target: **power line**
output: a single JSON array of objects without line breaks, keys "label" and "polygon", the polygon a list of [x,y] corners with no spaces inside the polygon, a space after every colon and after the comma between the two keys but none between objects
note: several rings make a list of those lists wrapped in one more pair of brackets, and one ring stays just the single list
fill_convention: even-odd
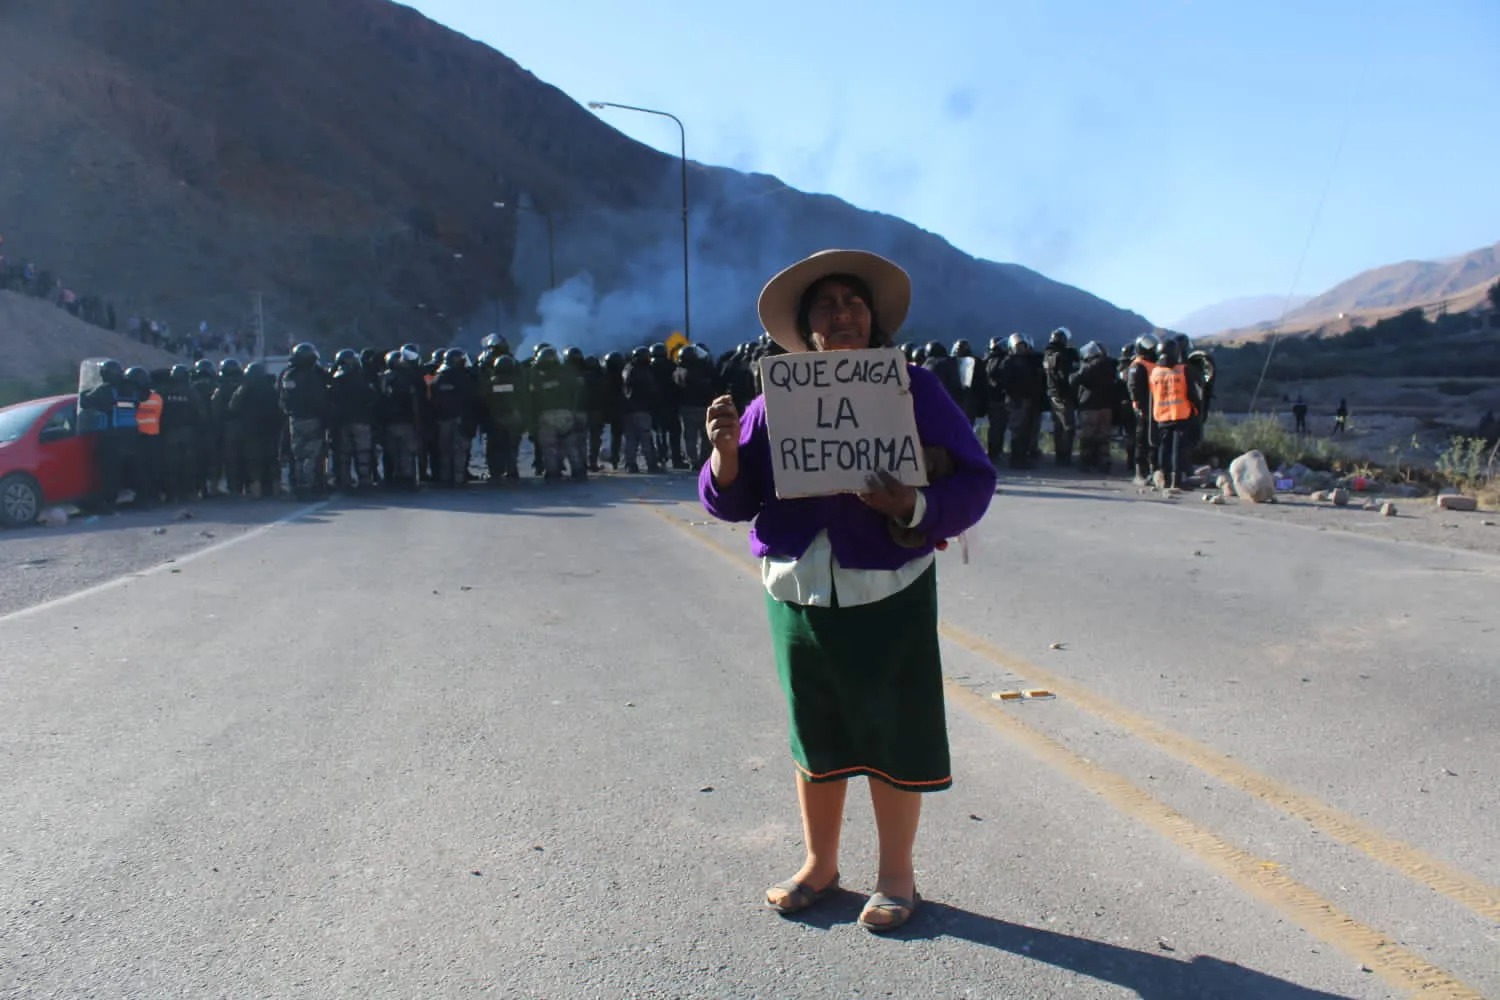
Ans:
[{"label": "power line", "polygon": [[[1363,87],[1358,85],[1351,94],[1344,120],[1321,195],[1318,201],[1278,322],[1290,312],[1292,299],[1294,295],[1325,205],[1352,122],[1355,97]],[[1249,412],[1253,413],[1281,333],[1279,325],[1273,334],[1249,407]],[[1360,84],[1364,83],[1362,72]]]}]

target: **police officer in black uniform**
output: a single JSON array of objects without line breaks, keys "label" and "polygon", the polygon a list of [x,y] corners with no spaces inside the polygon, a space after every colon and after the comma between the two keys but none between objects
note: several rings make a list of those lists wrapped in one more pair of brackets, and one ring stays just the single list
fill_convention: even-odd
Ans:
[{"label": "police officer in black uniform", "polygon": [[310,498],[324,491],[326,486],[323,472],[328,414],[328,374],[318,365],[319,355],[312,343],[303,342],[296,345],[291,352],[289,366],[281,373],[278,386],[279,404],[288,421],[291,468],[291,485],[294,496],[300,499]]},{"label": "police officer in black uniform", "polygon": [[160,390],[163,401],[161,424],[161,482],[163,490],[172,502],[187,502],[197,497],[199,492],[197,444],[201,435],[202,410],[192,387],[191,371],[185,364],[172,367]]},{"label": "police officer in black uniform", "polygon": [[1079,360],[1078,351],[1070,345],[1070,331],[1063,326],[1051,331],[1048,345],[1043,354],[1043,367],[1046,374],[1047,396],[1052,418],[1052,433],[1055,461],[1058,466],[1071,465],[1076,427],[1076,402],[1073,395],[1072,375],[1077,371]]},{"label": "police officer in black uniform", "polygon": [[1004,388],[1003,364],[1008,356],[1005,340],[994,336],[989,342],[987,354],[983,362],[982,378],[977,379],[988,419],[986,442],[987,453],[992,463],[998,466],[1002,461],[1008,418],[1007,404]]},{"label": "police officer in black uniform", "polygon": [[247,495],[271,500],[277,496],[279,479],[278,448],[287,423],[278,403],[277,380],[263,361],[256,361],[247,366],[229,402],[229,410],[235,426],[244,474],[243,489]]},{"label": "police officer in black uniform", "polygon": [[92,415],[91,423],[99,429],[96,435],[94,452],[99,490],[97,504],[103,513],[114,513],[127,468],[134,460],[136,436],[135,410],[139,399],[126,383],[124,367],[116,359],[107,359],[99,365],[100,384],[80,394],[78,407]]},{"label": "police officer in black uniform", "polygon": [[350,348],[337,353],[329,385],[329,403],[331,448],[335,485],[337,489],[366,488],[373,485],[373,440],[372,435],[377,393],[367,374],[364,360]]}]

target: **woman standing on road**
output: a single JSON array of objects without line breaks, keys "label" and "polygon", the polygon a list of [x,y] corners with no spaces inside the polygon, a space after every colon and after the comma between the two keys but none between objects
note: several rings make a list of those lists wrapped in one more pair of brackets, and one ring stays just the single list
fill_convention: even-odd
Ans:
[{"label": "woman standing on road", "polygon": [[[908,364],[915,421],[933,482],[915,489],[884,473],[871,478],[867,492],[797,499],[776,498],[764,397],[753,400],[741,417],[729,395],[717,398],[707,410],[705,426],[713,451],[700,474],[700,498],[710,514],[728,521],[753,521],[751,552],[761,559],[773,648],[787,706],[807,858],[794,876],[766,890],[767,903],[785,915],[803,910],[837,890],[839,844],[848,778],[868,777],[879,843],[879,872],[859,923],[877,933],[903,926],[919,904],[912,859],[923,794],[951,786],[938,637],[935,544],[978,523],[993,496],[996,476],[966,417],[931,373]],[[800,261],[773,277],[759,296],[759,315],[768,335],[789,352],[888,348],[910,305],[910,280],[900,266],[864,251],[826,250]]]}]

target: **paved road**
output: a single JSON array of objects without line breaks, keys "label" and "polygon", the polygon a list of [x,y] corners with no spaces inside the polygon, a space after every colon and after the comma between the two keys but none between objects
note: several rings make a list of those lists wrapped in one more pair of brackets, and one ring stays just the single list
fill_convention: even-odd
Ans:
[{"label": "paved road", "polygon": [[[574,487],[424,495],[388,505],[338,500],[223,539],[121,581],[0,617],[0,997],[1132,997],[1500,997],[1499,691],[1493,612],[1500,559],[1224,516],[1220,511],[1037,483],[1006,485],[962,563],[956,546],[939,557],[956,787],[929,798],[917,869],[926,909],[896,938],[869,936],[852,922],[875,872],[866,796],[851,796],[842,896],[804,920],[785,920],[761,907],[761,888],[796,868],[800,833],[757,581],[739,527],[707,522],[684,479],[617,478]],[[992,693],[1041,687],[1057,698],[1000,702]]]}]

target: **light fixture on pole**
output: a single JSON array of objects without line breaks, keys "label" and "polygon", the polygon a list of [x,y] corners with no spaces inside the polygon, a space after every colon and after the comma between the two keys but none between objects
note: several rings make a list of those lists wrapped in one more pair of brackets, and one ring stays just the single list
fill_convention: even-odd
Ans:
[{"label": "light fixture on pole", "polygon": [[493,207],[497,209],[515,208],[520,211],[526,211],[542,216],[546,221],[548,237],[549,259],[549,288],[556,289],[555,258],[555,244],[554,225],[552,216],[549,212],[525,205],[517,204],[513,206],[501,201],[493,201]]},{"label": "light fixture on pole", "polygon": [[688,198],[687,193],[687,166],[685,146],[685,128],[681,120],[674,115],[664,111],[611,102],[589,101],[587,106],[593,109],[615,108],[671,118],[678,125],[681,141],[681,201],[683,256],[684,335],[691,342],[690,318],[689,273]]}]

